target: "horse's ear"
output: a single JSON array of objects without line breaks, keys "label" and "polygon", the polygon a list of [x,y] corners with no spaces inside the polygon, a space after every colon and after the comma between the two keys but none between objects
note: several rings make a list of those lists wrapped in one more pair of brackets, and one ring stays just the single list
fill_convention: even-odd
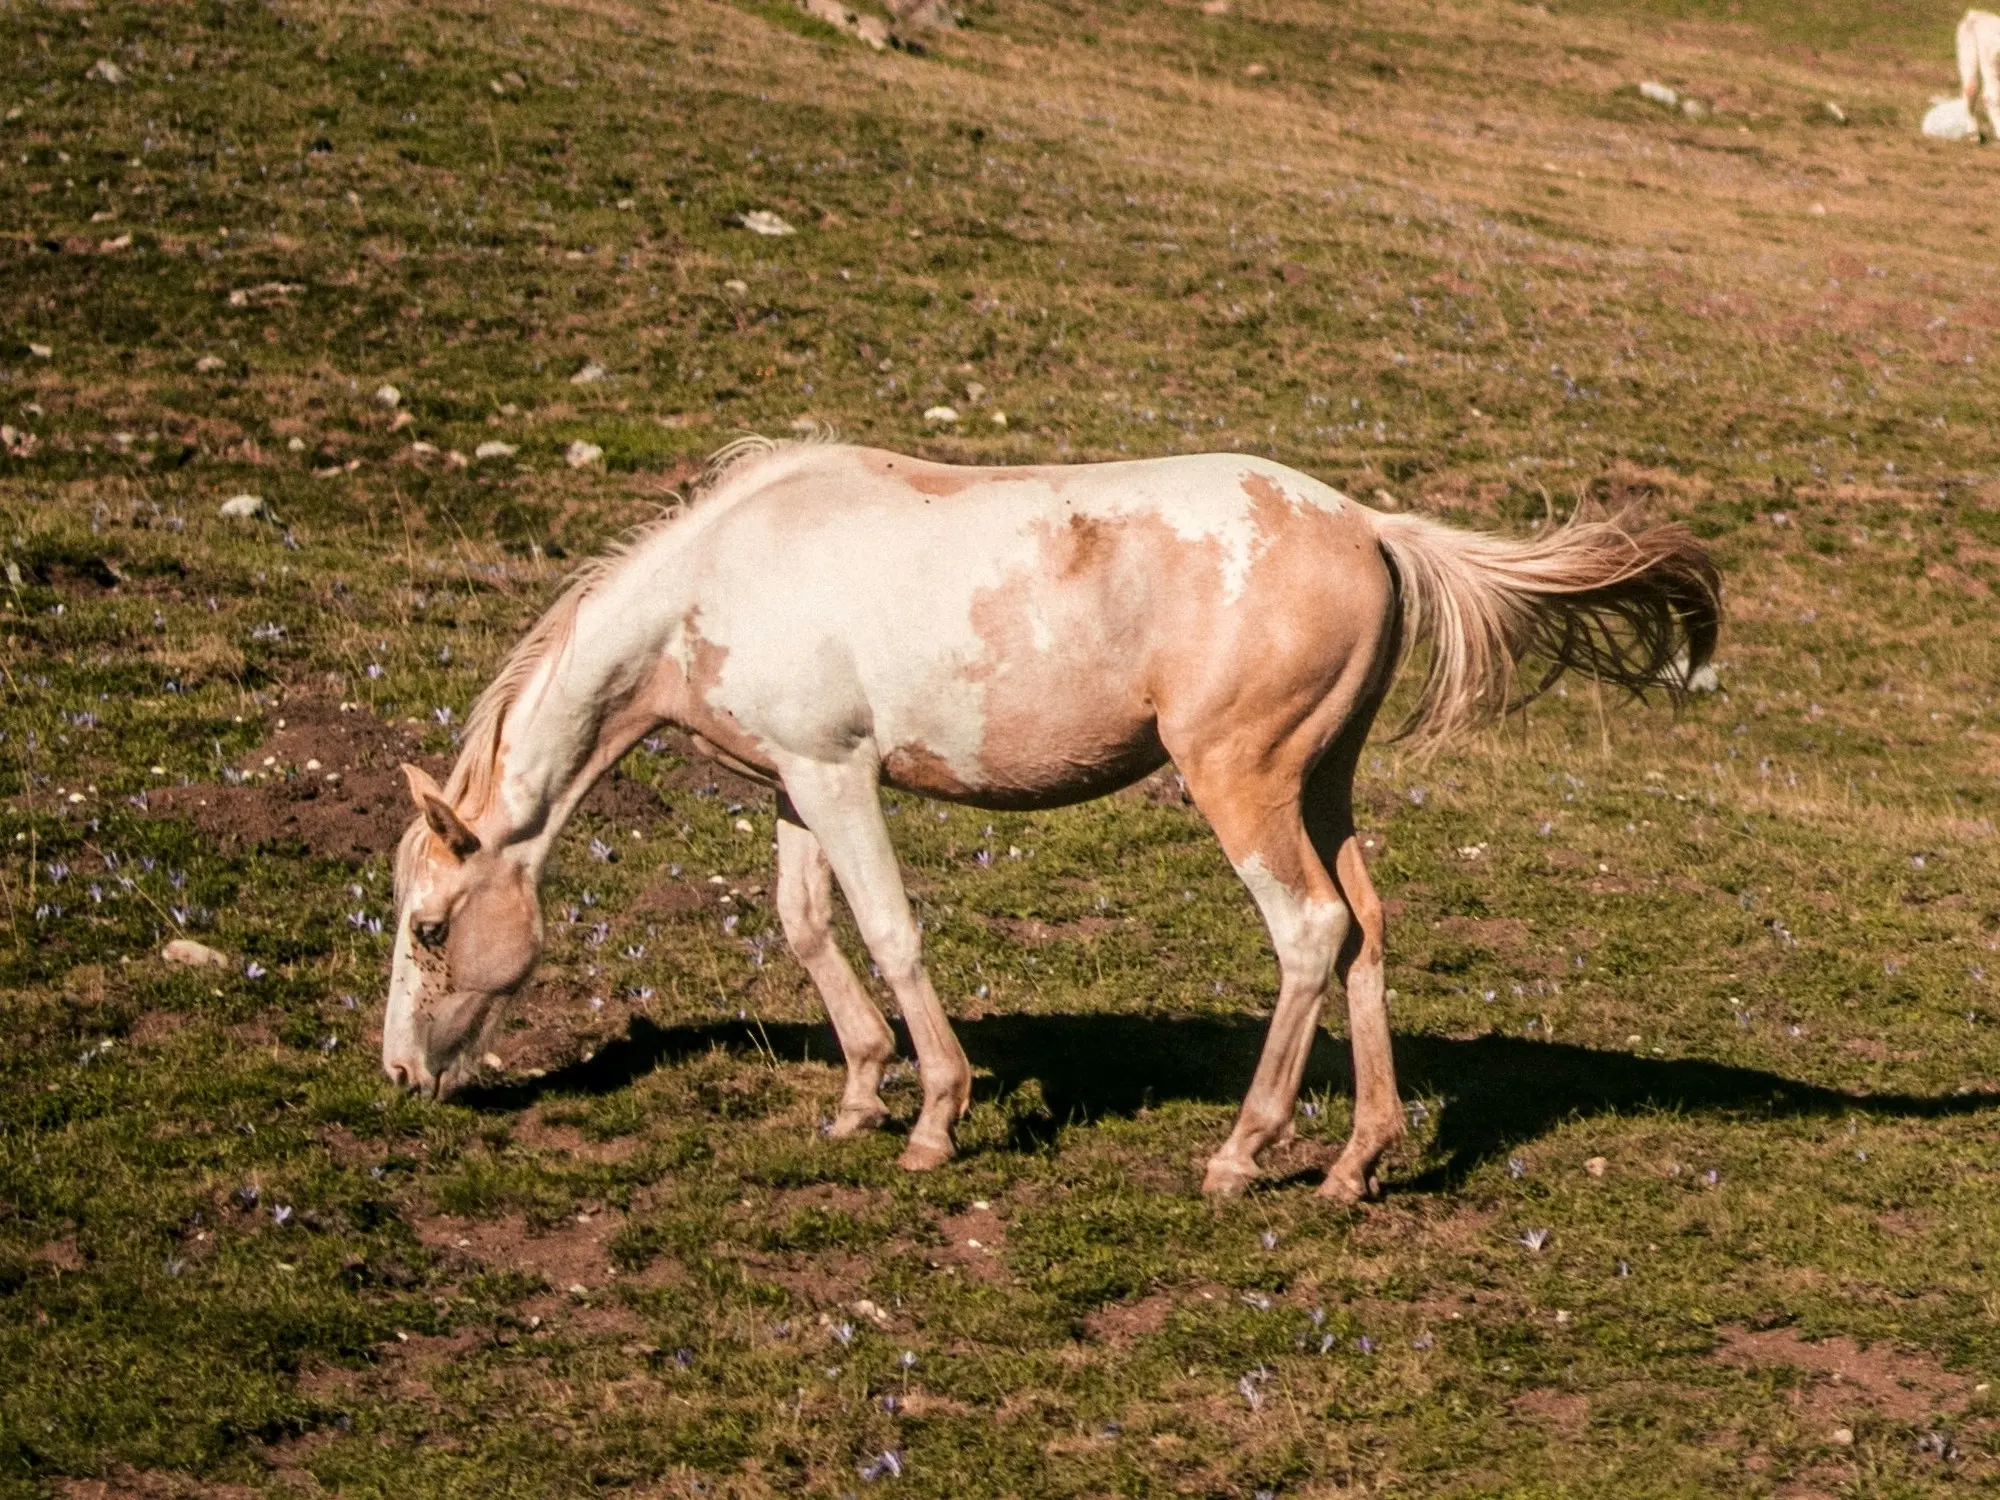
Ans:
[{"label": "horse's ear", "polygon": [[457,858],[464,860],[481,848],[480,839],[464,822],[446,799],[442,790],[430,775],[415,765],[403,762],[400,767],[417,809],[433,832]]}]

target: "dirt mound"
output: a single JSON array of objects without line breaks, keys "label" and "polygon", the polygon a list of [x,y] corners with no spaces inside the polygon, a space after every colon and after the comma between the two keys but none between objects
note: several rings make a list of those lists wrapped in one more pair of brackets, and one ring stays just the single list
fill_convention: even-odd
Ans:
[{"label": "dirt mound", "polygon": [[[307,692],[286,696],[268,740],[231,768],[241,781],[153,789],[147,804],[152,815],[185,818],[224,847],[235,850],[270,844],[300,844],[313,857],[358,861],[392,851],[412,816],[411,800],[397,766],[408,760],[442,780],[451,767],[448,759],[423,751],[417,725],[380,719],[363,706]],[[614,771],[597,784],[581,808],[624,826],[644,827],[667,806],[654,789]],[[705,789],[722,780],[733,795],[755,795],[756,788],[720,769],[698,764],[681,777]]]}]

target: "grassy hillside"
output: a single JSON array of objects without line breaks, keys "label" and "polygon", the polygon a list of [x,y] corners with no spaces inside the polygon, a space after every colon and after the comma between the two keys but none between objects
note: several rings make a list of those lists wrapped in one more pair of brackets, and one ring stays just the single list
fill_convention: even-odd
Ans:
[{"label": "grassy hillside", "polygon": [[[1992,153],[1919,138],[1926,99],[1954,87],[1950,7],[1726,4],[970,3],[962,27],[880,53],[780,3],[12,3],[0,13],[0,1254],[0,1493],[11,1495],[1294,1495],[1891,1496],[1963,1492],[2000,1474],[1995,1104],[2000,1104],[2000,775],[1992,591],[2000,579],[2000,359]],[[1228,449],[1274,455],[1372,501],[1513,530],[1586,504],[1692,523],[1728,570],[1721,689],[1673,713],[1570,686],[1502,729],[1424,765],[1384,739],[1363,766],[1412,1130],[1382,1205],[1335,1214],[1308,1191],[1350,1110],[1337,1013],[1268,1191],[1216,1206],[1194,1190],[1247,1079],[1276,977],[1251,905],[1170,776],[1108,803],[1037,817],[896,806],[933,972],[982,1078],[959,1162],[921,1178],[894,1169],[898,1139],[819,1140],[838,1089],[829,1033],[769,909],[769,801],[660,739],[593,797],[547,890],[552,951],[489,1088],[443,1107],[392,1096],[376,1069],[399,757],[441,766],[476,691],[573,562],[659,508],[729,436],[799,425],[952,460],[1041,461]],[[221,951],[226,969],[171,969],[158,950],[183,935]]]}]

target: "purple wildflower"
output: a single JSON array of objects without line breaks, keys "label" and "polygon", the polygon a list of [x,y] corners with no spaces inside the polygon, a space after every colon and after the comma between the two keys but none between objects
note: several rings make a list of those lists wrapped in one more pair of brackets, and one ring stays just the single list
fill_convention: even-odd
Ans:
[{"label": "purple wildflower", "polygon": [[245,973],[247,978],[254,981],[266,976],[268,971],[258,961],[252,960],[246,964]]}]

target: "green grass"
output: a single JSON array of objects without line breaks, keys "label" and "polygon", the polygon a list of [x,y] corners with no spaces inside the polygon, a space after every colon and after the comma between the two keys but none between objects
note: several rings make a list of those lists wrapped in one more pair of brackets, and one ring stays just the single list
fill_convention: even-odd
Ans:
[{"label": "green grass", "polygon": [[[1988,156],[1914,136],[1927,95],[1951,88],[1950,9],[1699,5],[1198,6],[975,0],[961,30],[880,55],[778,5],[214,3],[0,6],[0,559],[0,1494],[536,1495],[1925,1495],[1994,1483],[2000,1053],[2000,794],[1991,600],[2000,570]],[[1246,1201],[1211,1205],[1195,1189],[1252,1067],[1275,974],[1252,908],[1198,818],[1166,792],[1029,817],[895,804],[932,970],[981,1076],[959,1161],[921,1178],[896,1171],[897,1139],[821,1140],[839,1092],[831,1037],[769,909],[771,807],[664,745],[634,755],[621,797],[582,816],[546,891],[553,943],[539,992],[501,1038],[505,1077],[445,1107],[394,1096],[376,1070],[389,868],[286,833],[236,844],[159,807],[251,773],[241,795],[291,807],[313,773],[262,760],[286,716],[340,701],[444,754],[477,689],[576,560],[651,513],[730,435],[806,421],[933,457],[1002,462],[1247,449],[1469,525],[1521,527],[1584,502],[1688,521],[1729,578],[1721,689],[1673,713],[1567,691],[1432,764],[1372,747],[1360,790],[1390,919],[1399,1062],[1413,1127],[1382,1206],[1331,1213],[1308,1190],[1349,1120],[1339,1015],[1314,1058],[1297,1143]],[[229,970],[172,971],[155,955],[183,931],[229,954]],[[1714,107],[1696,120],[1638,98],[1640,78],[1669,80]],[[228,523],[216,506],[248,491],[276,522]],[[760,207],[800,232],[763,240],[734,221]],[[907,1070],[886,1091],[901,1130],[918,1104]]]}]

